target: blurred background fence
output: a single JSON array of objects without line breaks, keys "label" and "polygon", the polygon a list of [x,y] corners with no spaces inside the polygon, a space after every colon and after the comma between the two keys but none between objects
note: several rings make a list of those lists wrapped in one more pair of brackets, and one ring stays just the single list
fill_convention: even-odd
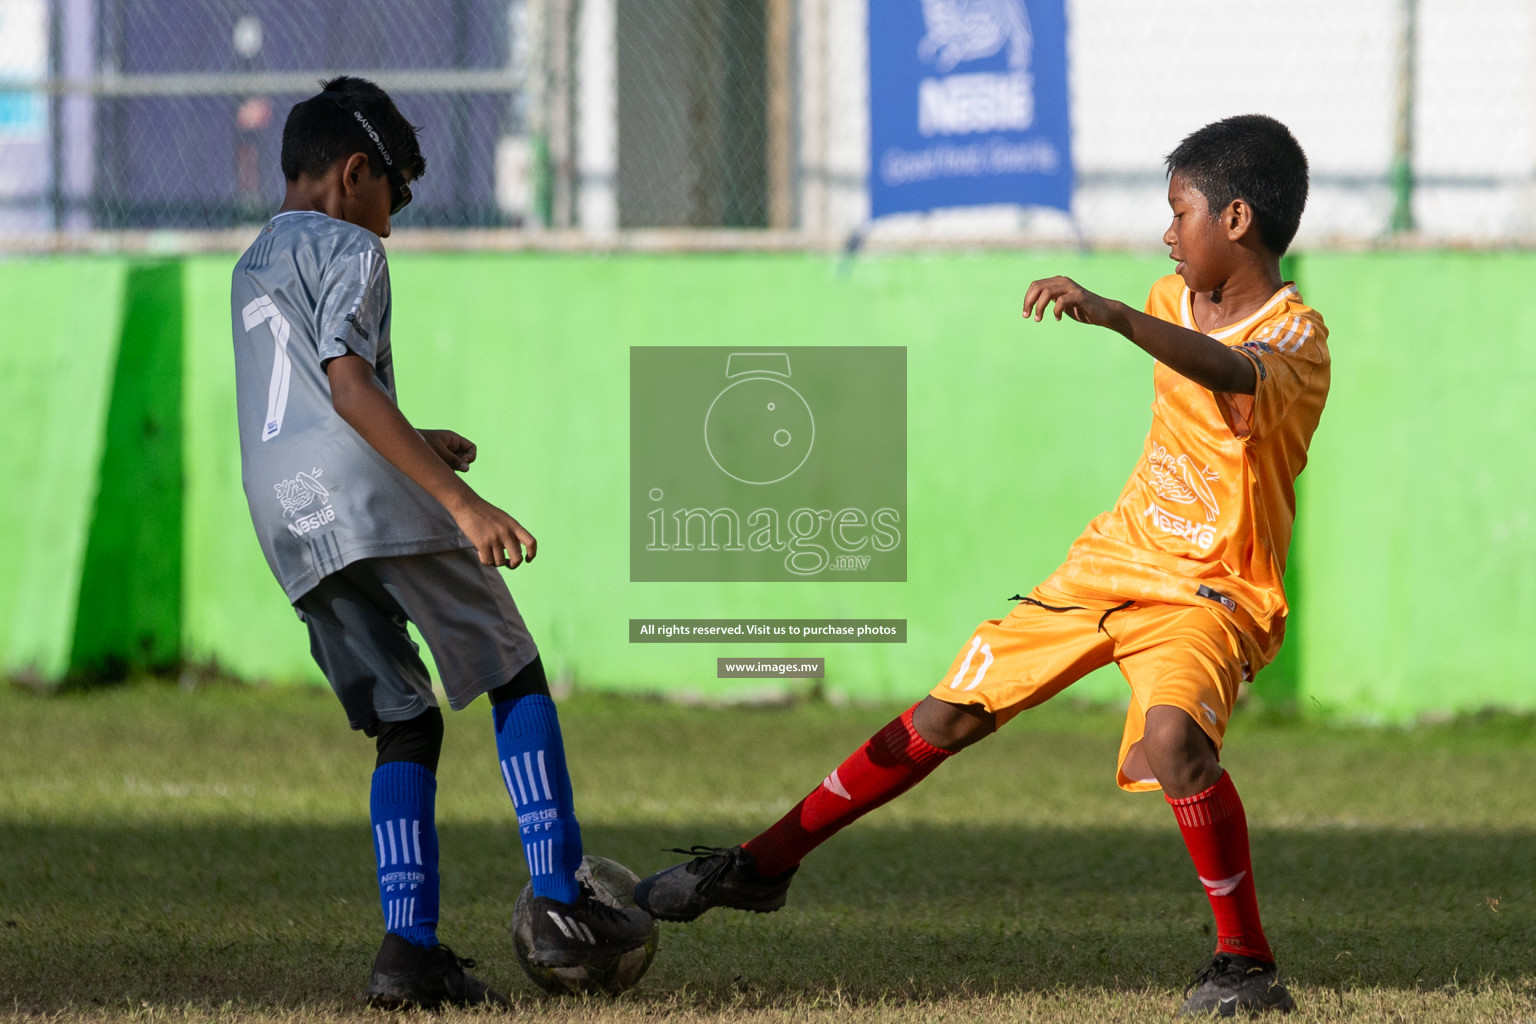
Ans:
[{"label": "blurred background fence", "polygon": [[[893,0],[416,0],[384,10],[367,0],[0,0],[0,238],[55,241],[95,231],[229,228],[261,221],[282,193],[278,154],[284,113],[327,75],[344,70],[379,80],[423,131],[429,174],[399,228],[567,229],[598,236],[644,228],[772,228],[835,243],[866,226],[869,131],[867,21]],[[1067,0],[1068,46],[1076,193],[1071,214],[999,206],[888,218],[871,227],[873,238],[1155,246],[1164,218],[1162,156],[1190,129],[1222,115],[1259,109],[1287,121],[1311,155],[1314,193],[1299,239],[1304,246],[1371,243],[1393,235],[1453,244],[1525,244],[1536,237],[1536,6],[1529,0],[1296,0],[1283,4],[1246,0]]]}]

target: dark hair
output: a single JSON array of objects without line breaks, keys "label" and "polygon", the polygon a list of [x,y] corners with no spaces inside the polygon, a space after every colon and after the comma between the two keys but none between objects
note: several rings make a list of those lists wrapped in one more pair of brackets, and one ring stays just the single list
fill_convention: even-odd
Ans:
[{"label": "dark hair", "polygon": [[1241,198],[1251,206],[1261,242],[1276,255],[1283,255],[1296,233],[1308,194],[1308,166],[1305,153],[1285,125],[1266,115],[1251,114],[1230,117],[1207,125],[1188,135],[1166,159],[1167,174],[1180,173],[1188,184],[1202,192],[1214,217],[1236,199]]},{"label": "dark hair", "polygon": [[374,127],[396,166],[413,180],[420,178],[426,168],[417,137],[418,129],[406,120],[385,91],[368,80],[343,76],[321,83],[322,93],[294,105],[284,125],[280,164],[286,180],[293,181],[304,175],[319,177],[336,161],[361,151],[368,156],[370,170],[377,176],[388,172],[378,147],[358,122],[337,100],[341,100],[361,112]]}]

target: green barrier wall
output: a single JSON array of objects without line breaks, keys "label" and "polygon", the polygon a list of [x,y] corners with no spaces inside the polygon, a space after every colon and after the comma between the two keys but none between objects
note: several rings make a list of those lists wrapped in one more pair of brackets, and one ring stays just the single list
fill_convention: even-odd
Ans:
[{"label": "green barrier wall", "polygon": [[1529,656],[1531,632],[1536,624],[1536,415],[1536,304],[1529,299],[1536,261],[1531,254],[1428,253],[1306,257],[1302,271],[1308,299],[1324,312],[1332,331],[1333,387],[1306,473],[1298,557],[1304,572],[1297,654],[1308,700],[1356,716],[1400,717],[1411,712],[1503,706],[1536,709],[1536,675]]},{"label": "green barrier wall", "polygon": [[[1025,283],[1047,273],[1070,273],[1092,287],[1135,302],[1169,265],[1161,257],[1002,254],[863,258],[849,265],[810,255],[595,256],[403,253],[391,260],[401,405],[418,425],[454,427],[481,446],[470,481],[539,535],[540,558],[508,577],[553,671],[601,689],[745,697],[774,687],[714,679],[717,655],[826,656],[828,691],[861,699],[915,696],[940,674],[978,619],[1006,614],[1009,596],[1047,574],[1088,519],[1111,502],[1139,455],[1151,395],[1149,360],[1117,337],[1074,324],[1023,325],[1017,313]],[[1473,291],[1512,295],[1536,265],[1532,255],[1376,254],[1304,257],[1293,270],[1331,325],[1336,384],[1301,489],[1302,512],[1291,580],[1301,597],[1286,658],[1255,685],[1258,693],[1359,716],[1397,717],[1494,705],[1536,709],[1536,688],[1518,662],[1532,608],[1526,467],[1532,464],[1525,343],[1536,309],[1489,302],[1465,309]],[[879,345],[908,347],[908,583],[628,583],[628,351],[631,345]],[[68,312],[115,281],[111,312],[79,314],[102,337],[71,366],[97,388],[71,408],[72,470],[9,451],[14,479],[39,482],[74,519],[75,554],[39,568],[7,555],[0,582],[9,628],[4,666],[56,674],[84,644],[71,594],[42,581],[81,578],[95,479],[120,409],[161,409],[165,396],[108,399],[115,361],[118,392],[179,379],[180,439],[172,458],[168,430],[139,483],[173,467],[182,473],[179,564],[171,543],[159,568],[179,566],[177,628],[166,627],[164,602],[136,614],[137,630],[103,626],[101,634],[158,650],[169,636],[185,657],[251,678],[318,683],[303,631],[260,558],[240,487],[229,348],[228,257],[186,259],[177,272],[101,260],[0,265],[0,294],[29,295],[40,335],[72,338]],[[905,617],[906,645],[629,645],[628,618],[661,617]],[[124,372],[148,357],[128,352],[135,302],[119,309],[124,276],[180,329],[181,348],[152,373]],[[1079,685],[1081,696],[1118,699],[1124,686],[1111,670]],[[7,350],[9,388],[42,357]],[[40,410],[63,401],[64,380],[51,380],[29,399]],[[29,501],[6,505],[13,534],[33,511]]]},{"label": "green barrier wall", "polygon": [[0,470],[7,484],[0,520],[0,665],[9,674],[53,680],[71,673],[97,673],[169,666],[180,659],[182,551],[181,423],[182,265],[177,261],[132,263],[107,258],[0,265],[0,306],[7,314],[6,343],[0,347],[0,408],[6,409],[7,443],[0,447]]},{"label": "green barrier wall", "polygon": [[0,507],[0,661],[5,673],[55,679],[69,670],[80,584],[97,493],[115,368],[121,337],[125,264],[112,259],[0,264],[0,308],[5,311],[4,342],[0,344],[0,409],[5,410],[5,443],[0,445],[0,476],[6,483]]},{"label": "green barrier wall", "polygon": [[132,265],[127,269],[116,363],[96,480],[98,487],[82,566],[70,658],[71,671],[98,673],[173,665],[180,657],[183,512],[181,412],[182,378],[182,267],[178,261]]}]

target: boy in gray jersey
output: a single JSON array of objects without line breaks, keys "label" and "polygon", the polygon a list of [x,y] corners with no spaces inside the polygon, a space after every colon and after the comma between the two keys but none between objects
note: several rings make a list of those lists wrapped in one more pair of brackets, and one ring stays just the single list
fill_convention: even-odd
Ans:
[{"label": "boy in gray jersey", "polygon": [[652,925],[647,914],[608,908],[576,874],[583,854],[559,727],[538,652],[496,567],[514,568],[536,556],[536,541],[517,521],[457,478],[476,459],[476,446],[451,430],[415,430],[397,406],[390,342],[391,297],[382,240],[425,167],[415,132],[382,89],[361,79],[341,77],[290,111],[283,134],[282,165],[287,185],[283,206],[237,263],[232,279],[232,310],[243,483],[262,549],[283,591],[309,629],[312,651],[353,725],[377,741],[370,807],[385,935],[366,991],[369,1002],[384,1007],[502,1004],[507,1000],[464,969],[473,966],[437,941],[438,881],[434,803],[443,725],[426,670],[405,627],[414,622],[433,652],[451,708],[461,709],[483,693],[491,697],[501,775],[516,810],[533,889],[533,962],[547,966],[576,966],[643,945]]}]

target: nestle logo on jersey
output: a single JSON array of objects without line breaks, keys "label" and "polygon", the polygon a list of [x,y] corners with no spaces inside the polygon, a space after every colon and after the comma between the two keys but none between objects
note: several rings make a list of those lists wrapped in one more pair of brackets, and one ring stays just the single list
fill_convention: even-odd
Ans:
[{"label": "nestle logo on jersey", "polygon": [[289,532],[296,537],[301,537],[305,534],[321,528],[336,520],[336,512],[331,506],[327,505],[315,512],[298,519],[287,525]]},{"label": "nestle logo on jersey", "polygon": [[906,351],[896,347],[810,346],[761,349],[714,347],[638,347],[631,349],[630,579],[637,581],[770,581],[809,580],[905,581],[906,575]]},{"label": "nestle logo on jersey", "polygon": [[[336,521],[336,513],[329,500],[329,490],[318,481],[324,474],[321,468],[316,467],[307,473],[299,472],[294,479],[287,479],[273,485],[286,517],[295,519],[286,527],[294,537],[301,537]],[[319,508],[302,516],[297,514],[317,501],[321,503]]]},{"label": "nestle logo on jersey", "polygon": [[1155,503],[1150,503],[1144,514],[1161,532],[1182,538],[1202,550],[1208,550],[1215,541],[1215,530],[1211,525],[1193,522],[1166,510]]}]

